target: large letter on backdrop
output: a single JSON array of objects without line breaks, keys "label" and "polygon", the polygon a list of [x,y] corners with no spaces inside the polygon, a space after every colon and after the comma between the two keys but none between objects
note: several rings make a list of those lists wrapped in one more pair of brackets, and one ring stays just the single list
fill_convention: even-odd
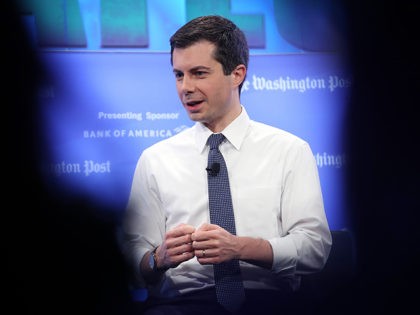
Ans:
[{"label": "large letter on backdrop", "polygon": [[46,0],[42,1],[34,0],[19,0],[19,4],[21,11],[27,14],[33,14],[35,18],[35,23],[38,45],[42,47],[86,47],[86,41],[83,22],[81,16],[78,0]]},{"label": "large letter on backdrop", "polygon": [[149,43],[147,24],[147,9],[145,0],[123,0],[119,1],[107,0],[101,0],[101,18],[102,40],[102,47],[148,47]]},{"label": "large letter on backdrop", "polygon": [[252,48],[265,48],[265,41],[264,18],[262,15],[255,14],[243,15],[236,15],[231,13],[230,8],[230,0],[186,0],[187,21],[199,16],[211,14],[221,15],[232,20],[235,23],[243,30],[247,38],[249,47]]}]

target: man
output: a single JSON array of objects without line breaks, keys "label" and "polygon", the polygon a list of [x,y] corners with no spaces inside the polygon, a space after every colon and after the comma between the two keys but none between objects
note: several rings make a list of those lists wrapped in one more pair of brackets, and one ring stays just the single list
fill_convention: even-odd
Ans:
[{"label": "man", "polygon": [[[282,310],[293,292],[299,288],[300,275],[322,269],[328,257],[331,245],[331,237],[325,214],[316,163],[309,145],[301,139],[285,131],[250,120],[245,109],[240,102],[240,91],[246,76],[249,56],[248,46],[243,32],[230,21],[220,16],[204,16],[192,20],[178,30],[171,38],[171,61],[179,97],[190,118],[197,123],[192,127],[143,151],[135,171],[124,223],[125,254],[134,268],[138,285],[148,288],[147,314],[221,314],[228,311],[216,301],[214,269],[216,265],[236,260],[240,261],[240,277],[245,288],[245,301],[235,311],[239,314]],[[236,229],[236,235],[210,221],[208,183],[219,170],[208,164],[209,147],[207,140],[210,135],[223,133],[225,140],[219,147],[227,165]]]}]

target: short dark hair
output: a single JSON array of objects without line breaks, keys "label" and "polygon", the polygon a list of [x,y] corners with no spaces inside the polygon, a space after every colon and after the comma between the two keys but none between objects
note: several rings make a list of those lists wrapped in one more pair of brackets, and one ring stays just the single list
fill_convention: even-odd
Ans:
[{"label": "short dark hair", "polygon": [[[199,17],[192,20],[187,23],[175,32],[170,38],[171,54],[171,64],[173,64],[173,52],[175,48],[186,48],[202,40],[206,40],[216,45],[214,53],[214,57],[222,66],[225,75],[229,75],[239,64],[243,64],[248,69],[249,54],[249,50],[246,38],[243,32],[230,20],[218,15],[208,15]],[[238,87],[240,92],[243,83]]]}]

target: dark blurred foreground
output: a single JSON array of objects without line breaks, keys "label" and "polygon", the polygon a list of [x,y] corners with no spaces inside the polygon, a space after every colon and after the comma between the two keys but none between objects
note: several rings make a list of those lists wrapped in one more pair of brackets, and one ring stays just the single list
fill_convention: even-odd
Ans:
[{"label": "dark blurred foreground", "polygon": [[[419,63],[415,48],[418,35],[417,16],[419,5],[414,3],[409,5],[381,2],[361,5],[357,1],[349,3],[349,55],[353,73],[353,88],[347,120],[346,138],[349,155],[348,191],[355,242],[357,264],[355,276],[335,285],[319,296],[306,297],[300,305],[299,312],[307,314],[387,314],[391,311],[401,313],[415,307],[415,288],[420,284],[417,270],[420,265],[418,215],[419,203],[417,147],[419,142],[416,136],[419,123],[414,111],[419,102]],[[2,2],[2,58],[3,113],[2,136],[3,180],[2,233],[2,255],[4,279],[2,283],[6,304],[16,314],[136,314],[127,285],[127,273],[115,237],[118,220],[112,216],[112,209],[102,209],[80,196],[73,196],[67,192],[56,192],[45,186],[37,166],[48,151],[40,133],[36,95],[36,87],[45,74],[28,41],[13,7]]]}]

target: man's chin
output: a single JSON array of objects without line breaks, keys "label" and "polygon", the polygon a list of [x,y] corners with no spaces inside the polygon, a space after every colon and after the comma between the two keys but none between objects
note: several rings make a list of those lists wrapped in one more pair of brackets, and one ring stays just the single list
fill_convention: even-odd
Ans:
[{"label": "man's chin", "polygon": [[203,116],[199,113],[189,112],[188,114],[190,119],[193,121],[198,122],[202,122],[204,121]]}]

